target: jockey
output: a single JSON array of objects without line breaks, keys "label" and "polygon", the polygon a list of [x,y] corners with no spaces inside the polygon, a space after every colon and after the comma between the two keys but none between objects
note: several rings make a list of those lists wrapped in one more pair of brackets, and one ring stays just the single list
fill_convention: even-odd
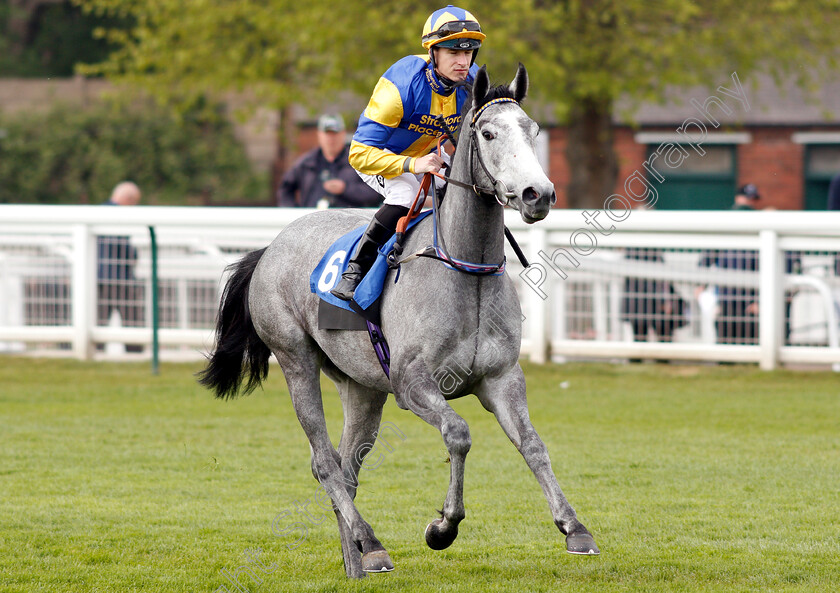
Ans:
[{"label": "jockey", "polygon": [[392,236],[401,217],[406,215],[420,187],[423,173],[440,171],[445,162],[434,150],[438,139],[445,131],[438,117],[442,116],[451,130],[460,124],[461,110],[468,93],[464,85],[472,83],[478,69],[474,63],[484,35],[476,18],[466,10],[449,5],[432,13],[425,22],[421,41],[428,54],[407,56],[392,65],[380,78],[362,115],[350,146],[349,161],[364,181],[384,197],[384,204],[375,214],[339,283],[330,291],[335,297],[350,301],[359,283],[375,261],[379,247]]}]

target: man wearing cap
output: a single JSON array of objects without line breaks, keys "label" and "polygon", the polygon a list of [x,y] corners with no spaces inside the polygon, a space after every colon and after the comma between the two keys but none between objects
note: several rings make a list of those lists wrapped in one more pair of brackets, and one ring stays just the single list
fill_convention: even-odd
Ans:
[{"label": "man wearing cap", "polygon": [[344,122],[340,115],[324,114],[318,119],[318,147],[311,150],[302,156],[285,174],[278,190],[278,207],[375,207],[381,204],[381,196],[365,184],[349,164]]},{"label": "man wearing cap", "polygon": [[426,20],[420,40],[426,54],[404,57],[391,66],[380,78],[361,117],[350,148],[350,162],[367,184],[383,196],[384,204],[375,215],[339,283],[331,292],[335,297],[350,301],[360,281],[376,259],[377,249],[392,236],[400,218],[407,213],[420,187],[423,173],[440,171],[448,157],[441,157],[434,151],[439,137],[448,129],[456,129],[460,123],[462,107],[469,93],[465,86],[471,84],[477,71],[474,60],[485,37],[477,20],[469,11],[449,5],[433,12]]},{"label": "man wearing cap", "polygon": [[736,194],[733,206],[733,210],[755,210],[755,204],[760,198],[757,188],[754,184],[748,183],[739,188]]},{"label": "man wearing cap", "polygon": [[[729,344],[756,344],[758,335],[757,317],[758,313],[758,302],[755,288],[751,288],[720,285],[716,291],[718,310],[716,329],[718,343]],[[753,272],[758,271],[758,253],[753,250],[725,249],[705,251],[699,263],[700,267],[716,267],[720,269]],[[755,210],[754,204],[760,197],[756,185],[748,183],[737,189],[732,210]]]},{"label": "man wearing cap", "polygon": [[[716,329],[719,344],[758,344],[758,325],[759,301],[756,289],[752,288],[720,285],[717,290],[718,315],[716,321]],[[759,268],[759,255],[755,250],[725,249],[707,251],[702,256],[699,265],[703,267],[716,267],[720,269],[749,272],[757,272]],[[740,187],[737,191],[732,210],[754,211],[756,202],[761,199],[756,185],[749,183]],[[799,252],[785,252],[785,274],[797,273],[801,265]],[[790,337],[790,316],[792,293],[786,293],[785,333],[786,339]]]}]

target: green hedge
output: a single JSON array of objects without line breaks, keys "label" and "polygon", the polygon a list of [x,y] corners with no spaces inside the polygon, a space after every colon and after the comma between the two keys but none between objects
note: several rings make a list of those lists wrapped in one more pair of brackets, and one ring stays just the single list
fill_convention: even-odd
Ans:
[{"label": "green hedge", "polygon": [[220,203],[265,200],[268,184],[259,179],[248,160],[243,147],[234,137],[231,124],[223,117],[202,118],[197,116],[178,118],[168,111],[153,105],[122,107],[101,104],[87,109],[64,105],[57,106],[46,112],[32,112],[0,117],[0,203],[78,204],[99,203],[106,200],[115,183],[128,179],[135,181],[144,192],[143,204],[179,204]]}]

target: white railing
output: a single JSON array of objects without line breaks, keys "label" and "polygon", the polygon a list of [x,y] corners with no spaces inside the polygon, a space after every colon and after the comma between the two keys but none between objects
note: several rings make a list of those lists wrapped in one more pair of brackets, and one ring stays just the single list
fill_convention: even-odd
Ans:
[{"label": "white railing", "polygon": [[[522,354],[537,362],[578,358],[605,359],[651,358],[677,360],[754,362],[769,370],[781,364],[830,365],[839,371],[838,308],[840,285],[834,262],[840,250],[840,213],[692,211],[678,212],[634,211],[616,223],[603,210],[593,222],[592,212],[556,210],[543,222],[527,226],[510,210],[506,220],[532,264],[525,271],[509,249],[508,272],[517,285],[524,311]],[[159,338],[163,358],[193,357],[212,348],[213,324],[225,267],[247,251],[267,245],[285,225],[308,210],[263,208],[132,207],[0,205],[0,351],[45,353],[86,358],[107,358],[125,350],[102,345],[140,344],[143,356],[148,356],[151,339],[151,259],[149,227],[156,229],[162,317]],[[143,287],[144,322],[135,327],[97,319],[97,236],[128,236],[138,252],[135,281]],[[670,284],[688,305],[684,326],[675,330],[671,342],[634,341],[622,307],[627,277]],[[753,290],[758,293],[757,338],[740,344],[719,344],[714,322],[721,319],[714,294],[722,286]],[[720,269],[698,265],[705,251],[725,249],[756,252],[760,271]],[[627,249],[650,249],[658,258],[627,260]],[[785,269],[791,254],[797,254],[797,270]]]}]

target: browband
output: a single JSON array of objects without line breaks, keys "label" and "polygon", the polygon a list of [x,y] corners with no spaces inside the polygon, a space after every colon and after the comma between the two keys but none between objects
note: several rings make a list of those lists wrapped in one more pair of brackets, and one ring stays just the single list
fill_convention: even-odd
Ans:
[{"label": "browband", "polygon": [[471,125],[474,125],[477,120],[484,111],[486,109],[490,106],[494,104],[502,103],[506,102],[519,103],[515,99],[506,97],[494,99],[486,103],[480,108],[476,112],[472,118]]}]

